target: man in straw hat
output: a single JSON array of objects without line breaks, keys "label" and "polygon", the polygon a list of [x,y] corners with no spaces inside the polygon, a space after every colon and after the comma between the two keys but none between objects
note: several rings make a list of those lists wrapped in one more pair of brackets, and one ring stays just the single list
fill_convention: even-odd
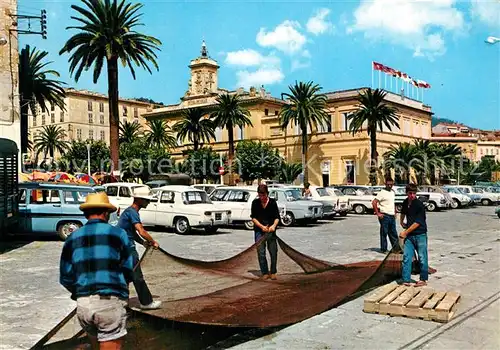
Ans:
[{"label": "man in straw hat", "polygon": [[[129,238],[130,246],[134,260],[134,267],[139,261],[139,255],[136,249],[135,242],[136,241],[142,244],[148,244],[158,249],[158,244],[144,228],[141,221],[139,213],[140,210],[147,207],[152,199],[150,195],[148,187],[140,187],[133,189],[134,203],[124,211],[120,216],[118,225],[127,232]],[[140,308],[144,310],[149,310],[161,308],[161,301],[154,301],[151,293],[144,279],[140,266],[138,265],[134,271],[133,278],[133,283],[139,298]]]},{"label": "man in straw hat", "polygon": [[115,226],[108,224],[110,214],[118,209],[109,202],[107,195],[103,192],[89,194],[84,202],[80,207],[88,221],[85,225],[70,235],[65,242],[62,252],[60,264],[60,282],[71,294],[71,298],[77,301],[77,317],[83,329],[89,337],[94,349],[120,349],[123,343],[123,337],[127,334],[126,325],[126,307],[128,303],[129,293],[128,284],[132,280],[133,270],[133,257],[128,236],[125,231]]}]

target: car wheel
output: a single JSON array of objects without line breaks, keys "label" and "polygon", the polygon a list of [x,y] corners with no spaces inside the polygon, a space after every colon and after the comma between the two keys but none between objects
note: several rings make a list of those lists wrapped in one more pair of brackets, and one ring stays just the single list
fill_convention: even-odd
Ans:
[{"label": "car wheel", "polygon": [[427,210],[431,212],[432,212],[436,211],[437,207],[435,203],[433,202],[428,202]]},{"label": "car wheel", "polygon": [[77,230],[82,226],[81,223],[77,222],[67,222],[60,224],[57,229],[57,232],[59,236],[62,240],[66,240],[71,234]]},{"label": "car wheel", "polygon": [[341,212],[339,215],[342,217],[346,217],[348,213],[346,212],[348,211],[343,211],[345,212]]},{"label": "car wheel", "polygon": [[177,218],[174,225],[175,232],[178,234],[187,234],[190,230],[191,229],[189,223],[187,219],[183,217]]},{"label": "car wheel", "polygon": [[295,222],[295,218],[292,212],[286,212],[286,214],[281,217],[281,224],[286,227],[292,226]]},{"label": "car wheel", "polygon": [[402,204],[397,204],[395,207],[397,213],[401,213],[402,209],[403,205],[402,207]]},{"label": "car wheel", "polygon": [[254,229],[254,225],[253,221],[246,221],[244,224],[245,228],[248,230],[252,230]]},{"label": "car wheel", "polygon": [[488,206],[492,204],[492,202],[488,199],[482,199],[481,203],[482,203],[483,206]]},{"label": "car wheel", "polygon": [[453,199],[451,204],[451,208],[456,209],[460,207],[460,203],[457,199]]},{"label": "car wheel", "polygon": [[365,206],[360,204],[361,205],[355,205],[353,209],[356,214],[364,214],[366,212],[366,208]]},{"label": "car wheel", "polygon": [[205,227],[205,232],[208,234],[214,234],[218,231],[218,227],[213,227],[214,226],[210,227]]}]

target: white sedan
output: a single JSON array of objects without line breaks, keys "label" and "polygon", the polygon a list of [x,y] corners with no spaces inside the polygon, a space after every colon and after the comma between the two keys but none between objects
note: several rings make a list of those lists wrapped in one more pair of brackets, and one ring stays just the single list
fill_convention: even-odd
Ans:
[{"label": "white sedan", "polygon": [[210,200],[206,192],[189,186],[165,186],[153,189],[153,199],[150,203],[147,208],[141,210],[140,214],[143,224],[149,226],[164,226],[168,228],[174,228],[175,232],[179,234],[186,234],[190,232],[192,228],[204,228],[207,233],[215,233],[219,227],[227,225],[231,223],[231,211],[217,208]]}]

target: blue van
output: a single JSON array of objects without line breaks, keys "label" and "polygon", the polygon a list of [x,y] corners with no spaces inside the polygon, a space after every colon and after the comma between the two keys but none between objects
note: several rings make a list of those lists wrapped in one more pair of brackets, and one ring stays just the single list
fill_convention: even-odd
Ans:
[{"label": "blue van", "polygon": [[[85,217],[79,208],[80,204],[84,202],[86,197],[89,193],[93,193],[105,190],[101,187],[95,186],[68,184],[27,182],[23,183],[19,183],[19,231],[23,233],[57,233],[61,239],[65,240],[69,235],[87,222]],[[119,222],[115,211],[111,216],[109,223],[115,225]]]}]

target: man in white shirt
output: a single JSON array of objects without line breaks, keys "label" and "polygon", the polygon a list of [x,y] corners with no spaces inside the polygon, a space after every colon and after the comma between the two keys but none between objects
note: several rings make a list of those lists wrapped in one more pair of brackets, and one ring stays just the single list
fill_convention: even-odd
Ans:
[{"label": "man in white shirt", "polygon": [[381,251],[385,253],[387,252],[387,238],[388,236],[392,247],[399,247],[398,236],[395,218],[396,213],[395,208],[395,193],[392,189],[394,182],[392,178],[388,177],[385,180],[385,188],[381,190],[373,201],[372,204],[375,215],[379,218],[380,226],[380,241]]}]

